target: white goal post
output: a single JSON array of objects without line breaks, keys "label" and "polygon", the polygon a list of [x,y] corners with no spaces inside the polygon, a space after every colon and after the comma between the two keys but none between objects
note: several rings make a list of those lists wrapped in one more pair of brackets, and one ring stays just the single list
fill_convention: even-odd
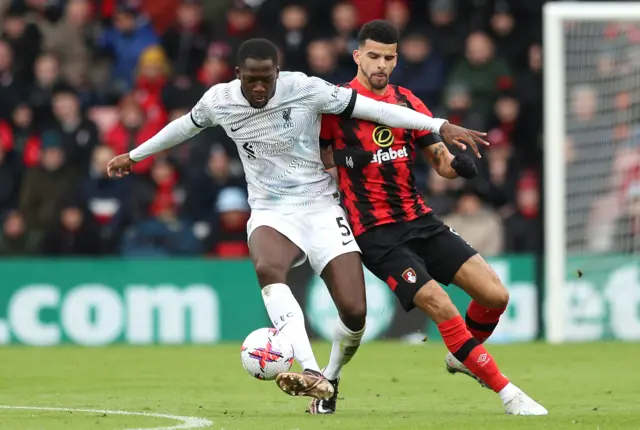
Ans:
[{"label": "white goal post", "polygon": [[[562,343],[567,339],[565,322],[566,304],[565,286],[567,282],[567,242],[569,233],[567,233],[567,188],[566,183],[567,173],[565,147],[567,119],[572,114],[566,110],[569,97],[568,85],[573,83],[567,75],[567,66],[575,76],[579,73],[579,61],[574,58],[575,64],[567,64],[567,49],[565,28],[567,23],[593,22],[595,26],[607,21],[621,22],[635,21],[640,24],[640,2],[554,2],[545,4],[543,10],[544,95],[544,189],[545,223],[544,276],[545,300],[543,305],[546,340],[551,343]],[[595,45],[591,45],[582,52],[587,59],[589,51]],[[590,40],[582,41],[586,46]],[[584,169],[588,170],[589,166],[585,163]],[[590,149],[594,152],[601,149]]]}]

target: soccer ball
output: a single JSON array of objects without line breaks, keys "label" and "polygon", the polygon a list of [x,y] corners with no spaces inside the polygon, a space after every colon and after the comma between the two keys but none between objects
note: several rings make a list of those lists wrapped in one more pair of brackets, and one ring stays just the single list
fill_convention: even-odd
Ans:
[{"label": "soccer ball", "polygon": [[290,341],[284,335],[273,328],[260,328],[249,334],[244,341],[241,348],[241,359],[244,369],[252,376],[261,380],[272,380],[276,378],[278,374],[289,371],[294,361],[294,356],[293,347]]}]

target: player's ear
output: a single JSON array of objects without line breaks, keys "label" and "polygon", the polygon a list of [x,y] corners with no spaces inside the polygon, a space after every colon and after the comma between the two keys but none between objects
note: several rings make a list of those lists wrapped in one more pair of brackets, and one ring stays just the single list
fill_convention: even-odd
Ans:
[{"label": "player's ear", "polygon": [[235,75],[237,79],[240,79],[240,69],[237,65],[235,68]]},{"label": "player's ear", "polygon": [[360,64],[360,56],[359,49],[358,51],[357,49],[353,51],[353,58],[355,63],[359,66]]}]

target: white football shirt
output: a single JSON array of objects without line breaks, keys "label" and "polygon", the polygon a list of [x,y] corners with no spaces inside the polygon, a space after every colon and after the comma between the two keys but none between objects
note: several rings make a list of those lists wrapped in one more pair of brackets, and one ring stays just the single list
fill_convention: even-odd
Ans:
[{"label": "white football shirt", "polygon": [[252,108],[241,92],[240,80],[235,80],[229,83],[216,85],[207,91],[192,110],[190,116],[194,124],[200,128],[218,126],[223,127],[229,137],[236,143],[243,165],[248,185],[249,203],[253,210],[265,209],[291,213],[299,209],[313,209],[339,203],[337,184],[325,170],[320,156],[319,137],[322,114],[341,114],[350,115],[356,100],[355,91],[333,85],[319,78],[311,77],[299,72],[281,72],[277,80],[275,93],[266,106],[260,109]]}]

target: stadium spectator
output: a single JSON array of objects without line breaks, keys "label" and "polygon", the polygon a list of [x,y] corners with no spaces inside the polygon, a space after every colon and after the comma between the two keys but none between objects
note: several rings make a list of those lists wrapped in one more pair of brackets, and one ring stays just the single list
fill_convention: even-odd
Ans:
[{"label": "stadium spectator", "polygon": [[29,103],[33,110],[34,115],[34,119],[39,127],[50,125],[53,120],[52,103],[53,93],[57,85],[62,83],[60,72],[60,66],[59,61],[53,54],[45,53],[38,57],[35,63],[35,79],[33,84],[28,90]]},{"label": "stadium spectator", "polygon": [[292,70],[307,70],[307,62],[306,57],[307,47],[312,36],[311,29],[307,25],[310,19],[307,8],[304,3],[295,3],[285,6],[280,15],[280,27],[269,35],[280,44],[288,68]]},{"label": "stadium spectator", "polygon": [[498,0],[494,2],[494,7],[489,22],[489,33],[495,45],[495,51],[497,56],[506,60],[509,64],[510,70],[519,70],[523,68],[526,63],[527,42],[527,38],[518,33],[522,31],[528,31],[526,26],[517,27],[515,17],[509,1],[503,0]]},{"label": "stadium spectator", "polygon": [[221,190],[218,196],[216,203],[219,219],[219,224],[212,239],[211,255],[221,258],[245,258],[249,256],[249,250],[247,242],[246,224],[250,216],[250,211],[246,194],[241,188],[233,187],[228,187]]},{"label": "stadium spectator", "polygon": [[26,84],[30,84],[33,80],[34,64],[37,56],[41,49],[41,34],[36,25],[26,22],[27,9],[20,1],[12,5],[7,11],[4,16],[2,28],[2,38],[7,41],[10,45],[14,54],[13,62],[14,62],[13,72],[23,80]]},{"label": "stadium spectator", "polygon": [[[118,154],[130,151],[134,148],[150,138],[161,129],[164,124],[157,121],[146,121],[145,113],[142,107],[133,95],[125,96],[120,102],[119,111],[119,122],[108,131],[105,136],[105,143],[109,146]],[[148,159],[136,164],[134,168],[134,173],[144,173],[148,172],[152,164],[152,160]]]},{"label": "stadium spectator", "polygon": [[100,239],[105,245],[101,248],[106,252],[116,252],[122,232],[129,221],[130,215],[130,210],[129,192],[133,182],[133,178],[125,178],[119,181],[110,180],[107,175],[107,163],[116,154],[109,146],[97,146],[92,155],[91,167],[87,178],[80,182],[77,193],[79,201],[87,207],[87,222],[93,222],[99,226]]},{"label": "stadium spectator", "polygon": [[167,122],[167,114],[164,106],[162,102],[162,93],[167,83],[168,78],[170,74],[170,65],[165,53],[161,47],[157,46],[151,46],[143,51],[139,59],[135,74],[136,78],[134,96],[145,112],[146,121],[152,123],[157,124],[159,128]]},{"label": "stadium spectator", "polygon": [[216,202],[222,189],[229,187],[247,188],[243,178],[232,173],[230,160],[227,152],[222,145],[217,144],[212,147],[208,156],[208,161],[202,170],[196,170],[189,180],[187,187],[186,198],[184,208],[184,212],[187,217],[194,221],[199,221],[212,222],[215,214]]},{"label": "stadium spectator", "polygon": [[340,1],[333,7],[331,20],[332,18],[334,49],[338,56],[338,63],[349,70],[350,74],[355,74],[355,68],[352,58],[352,52],[358,47],[357,34],[359,29],[358,20],[358,11],[350,1]]},{"label": "stadium spectator", "polygon": [[327,40],[315,40],[308,45],[307,50],[308,67],[309,74],[319,77],[329,82],[336,84],[344,83],[349,81],[351,75],[347,69],[339,65],[337,57],[333,48],[333,44]]},{"label": "stadium spectator", "polygon": [[502,221],[499,215],[494,211],[484,205],[478,194],[473,188],[473,186],[468,186],[463,191],[458,201],[455,212],[449,215],[441,217],[443,221],[463,237],[482,255],[491,256],[499,255],[503,249],[503,239],[504,235]]},{"label": "stadium spectator", "polygon": [[623,208],[623,213],[617,223],[615,236],[617,241],[616,251],[633,254],[640,253],[640,177],[628,189]]},{"label": "stadium spectator", "polygon": [[427,192],[425,198],[427,203],[434,211],[437,215],[442,216],[448,215],[454,211],[456,204],[456,200],[451,190],[452,182],[449,180],[435,173],[429,172],[428,177]]},{"label": "stadium spectator", "polygon": [[4,150],[10,154],[20,165],[16,172],[21,172],[24,167],[34,167],[39,163],[41,141],[40,134],[34,123],[33,112],[31,107],[27,104],[23,103],[19,103],[13,110],[10,120],[6,121],[0,120],[0,143]]},{"label": "stadium spectator", "polygon": [[39,239],[37,233],[27,228],[24,217],[19,211],[12,211],[4,217],[0,234],[0,256],[10,257],[15,256],[32,256],[39,253]]},{"label": "stadium spectator", "polygon": [[77,94],[72,88],[62,86],[55,90],[53,96],[53,109],[54,121],[48,129],[48,131],[59,134],[65,153],[65,162],[76,170],[79,177],[85,176],[88,170],[92,152],[99,142],[98,130],[96,124],[85,116],[81,109],[80,102]]},{"label": "stadium spectator", "polygon": [[540,243],[543,233],[541,227],[539,213],[539,187],[535,175],[531,172],[525,172],[521,177],[518,183],[516,194],[516,208],[513,214],[512,214],[505,219],[505,252],[510,253],[528,253],[533,254],[539,249]]},{"label": "stadium spectator", "polygon": [[515,194],[515,186],[518,176],[518,170],[514,158],[514,154],[513,147],[508,135],[499,127],[490,131],[489,138],[492,144],[485,152],[485,156],[483,162],[479,163],[479,190],[485,201],[492,205],[496,209],[504,209],[509,203],[513,202]]},{"label": "stadium spectator", "polygon": [[152,165],[148,176],[138,176],[133,187],[133,202],[132,211],[133,221],[136,222],[159,216],[160,212],[168,208],[177,211],[184,200],[184,192],[177,169],[166,157],[157,157],[152,161]]},{"label": "stadium spectator", "polygon": [[79,205],[72,203],[67,203],[62,209],[59,215],[59,219],[53,227],[49,229],[43,241],[43,253],[48,256],[54,257],[67,256],[75,256],[98,255],[104,252],[102,248],[104,243],[101,239],[98,227],[92,218],[87,216],[86,210]]},{"label": "stadium spectator", "polygon": [[[426,36],[421,32],[414,31],[406,36],[402,40],[399,48],[400,54],[397,67],[392,78],[392,83],[401,83],[406,88],[410,90],[428,106],[437,106],[440,98],[440,92],[445,83],[445,62]],[[429,79],[423,78],[429,75]]]},{"label": "stadium spectator", "polygon": [[430,25],[429,31],[431,40],[434,46],[437,46],[444,56],[448,66],[452,65],[455,58],[459,56],[464,50],[465,39],[467,34],[464,23],[458,20],[458,14],[456,2],[453,0],[433,0],[429,3],[428,12],[428,18]]},{"label": "stadium spectator", "polygon": [[404,0],[390,0],[386,2],[386,7],[384,19],[388,21],[398,29],[401,37],[405,36],[407,30],[411,19],[411,12],[408,1]]},{"label": "stadium spectator", "polygon": [[158,44],[159,40],[149,20],[138,12],[138,8],[125,5],[119,5],[113,17],[113,26],[105,31],[99,40],[99,46],[113,61],[111,76],[113,85],[112,89],[118,94],[123,94],[134,86],[134,70],[143,51],[150,46]]},{"label": "stadium spectator", "polygon": [[43,50],[53,54],[61,61],[61,75],[63,80],[77,88],[81,87],[88,80],[92,66],[93,54],[98,28],[91,20],[91,10],[92,6],[89,0],[69,0],[64,9],[64,15],[57,23],[41,19],[38,23],[43,36]]},{"label": "stadium spectator", "polygon": [[234,76],[233,69],[229,63],[229,56],[231,49],[228,45],[218,42],[214,42],[209,47],[204,61],[197,73],[197,80],[203,85],[208,88],[216,84],[230,81]]},{"label": "stadium spectator", "polygon": [[520,113],[519,120],[521,129],[516,144],[522,160],[527,160],[526,166],[533,169],[541,164],[542,139],[542,131],[541,127],[543,114],[543,105],[542,96],[543,92],[542,73],[542,49],[540,44],[534,43],[527,49],[528,59],[527,67],[516,78],[516,83],[514,91],[520,105]]},{"label": "stadium spectator", "polygon": [[234,58],[239,46],[244,40],[261,35],[261,30],[259,27],[256,15],[253,9],[242,1],[235,1],[230,7],[226,14],[227,22],[225,27],[219,27],[216,40],[226,42],[231,48]]},{"label": "stadium spectator", "polygon": [[121,247],[121,254],[126,257],[160,257],[194,255],[202,253],[202,247],[195,234],[193,226],[189,221],[179,217],[174,199],[167,193],[159,193],[153,203],[153,217],[140,222],[125,232]]},{"label": "stadium spectator", "polygon": [[511,73],[504,59],[496,56],[493,41],[483,32],[473,32],[466,39],[465,55],[454,66],[449,76],[450,82],[465,82],[470,90],[474,110],[489,116],[498,91],[512,88],[512,82]]},{"label": "stadium spectator", "polygon": [[28,229],[42,234],[53,225],[58,216],[59,211],[65,199],[73,189],[76,178],[73,166],[66,164],[64,147],[59,135],[52,132],[47,132],[42,134],[42,147],[39,166],[28,169],[21,187],[19,209],[24,215]]},{"label": "stadium spectator", "polygon": [[473,104],[469,88],[464,82],[452,82],[446,88],[443,99],[443,106],[435,109],[436,114],[440,117],[446,119],[451,123],[475,130],[485,129],[486,122],[486,116],[475,110]]},{"label": "stadium spectator", "polygon": [[20,102],[22,95],[22,88],[18,81],[14,72],[14,55],[11,46],[7,41],[0,39],[0,94],[3,94],[0,98],[0,120],[7,119],[11,116],[11,113],[16,105]]},{"label": "stadium spectator", "polygon": [[203,21],[202,10],[202,6],[200,0],[183,0],[177,9],[175,25],[174,23],[162,37],[162,45],[164,49],[171,61],[171,67],[176,74],[185,75],[194,75],[204,61],[210,40],[211,31]]},{"label": "stadium spectator", "polygon": [[12,208],[16,206],[18,198],[20,179],[20,175],[16,171],[18,163],[11,159],[10,155],[0,144],[0,219]]}]

